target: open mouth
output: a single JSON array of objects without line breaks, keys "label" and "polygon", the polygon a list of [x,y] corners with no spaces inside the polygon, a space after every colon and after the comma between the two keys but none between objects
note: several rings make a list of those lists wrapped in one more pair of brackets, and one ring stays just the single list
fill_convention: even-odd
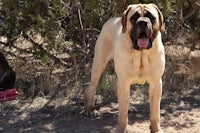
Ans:
[{"label": "open mouth", "polygon": [[137,45],[139,49],[148,49],[149,47],[149,45],[151,41],[147,36],[148,35],[144,32],[140,33],[140,34],[137,40],[136,41]]}]

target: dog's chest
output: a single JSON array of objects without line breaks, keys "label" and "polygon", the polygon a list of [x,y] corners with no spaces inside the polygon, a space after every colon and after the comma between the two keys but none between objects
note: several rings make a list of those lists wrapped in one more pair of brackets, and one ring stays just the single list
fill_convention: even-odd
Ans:
[{"label": "dog's chest", "polygon": [[150,60],[149,54],[145,53],[140,53],[142,54],[139,54],[132,56],[132,66],[131,70],[132,68],[131,75],[132,81],[133,83],[144,84],[149,78],[153,72],[151,71],[153,71],[152,66],[152,60]]}]

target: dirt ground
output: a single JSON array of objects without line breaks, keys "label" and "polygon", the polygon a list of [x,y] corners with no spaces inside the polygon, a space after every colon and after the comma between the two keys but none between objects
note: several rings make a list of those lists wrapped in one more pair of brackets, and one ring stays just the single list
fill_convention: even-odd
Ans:
[{"label": "dirt ground", "polygon": [[[115,97],[105,101],[104,98],[99,96],[97,106],[102,115],[98,117],[94,118],[86,117],[84,114],[84,101],[83,97],[76,98],[71,101],[64,97],[50,99],[49,97],[37,97],[33,100],[23,100],[22,98],[18,98],[17,100],[4,103],[0,105],[1,112],[0,119],[0,126],[4,133],[23,133],[27,132],[32,133],[96,133],[111,133],[115,131],[117,123],[118,106]],[[165,133],[199,133],[200,131],[200,86],[194,86],[186,91],[183,92],[179,91],[175,92],[165,91],[164,89],[161,105],[161,127]],[[149,133],[149,106],[147,97],[147,93],[144,89],[142,90],[132,90],[132,95],[130,103],[128,133]]]}]

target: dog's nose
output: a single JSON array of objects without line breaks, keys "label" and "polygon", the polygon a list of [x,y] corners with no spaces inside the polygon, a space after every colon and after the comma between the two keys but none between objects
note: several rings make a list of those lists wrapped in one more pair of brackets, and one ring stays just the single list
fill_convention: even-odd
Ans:
[{"label": "dog's nose", "polygon": [[140,21],[136,24],[139,26],[147,26],[147,22],[145,21]]},{"label": "dog's nose", "polygon": [[138,19],[136,23],[137,25],[142,26],[147,26],[147,25],[149,21],[149,19],[145,17],[142,17],[138,18]]},{"label": "dog's nose", "polygon": [[147,27],[148,23],[145,21],[138,21],[136,25],[138,28],[136,29],[140,31],[137,32],[146,32]]}]

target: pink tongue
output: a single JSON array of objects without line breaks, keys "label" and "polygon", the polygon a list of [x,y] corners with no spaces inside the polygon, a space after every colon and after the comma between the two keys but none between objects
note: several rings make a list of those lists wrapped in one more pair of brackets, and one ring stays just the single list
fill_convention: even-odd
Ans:
[{"label": "pink tongue", "polygon": [[144,38],[139,38],[137,41],[138,47],[141,48],[147,48],[149,43],[149,39],[142,37]]}]

